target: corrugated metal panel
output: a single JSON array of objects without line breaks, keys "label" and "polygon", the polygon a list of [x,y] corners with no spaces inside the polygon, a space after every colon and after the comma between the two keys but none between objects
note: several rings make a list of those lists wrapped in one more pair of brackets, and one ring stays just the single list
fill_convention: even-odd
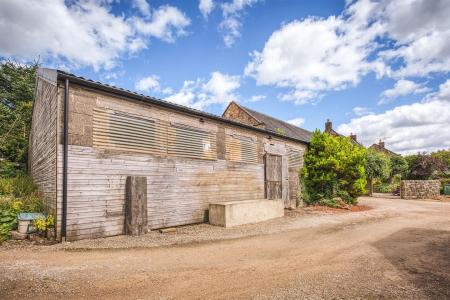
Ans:
[{"label": "corrugated metal panel", "polygon": [[136,152],[142,153],[163,154],[167,154],[167,125],[165,121],[129,114],[100,109],[94,109],[93,128],[93,143],[95,147]]},{"label": "corrugated metal panel", "polygon": [[245,136],[237,135],[227,135],[226,145],[227,153],[229,160],[234,161],[250,163],[257,163],[258,156],[257,153],[257,143],[253,138]]},{"label": "corrugated metal panel", "polygon": [[289,146],[287,146],[288,158],[288,166],[291,167],[299,167],[303,165],[303,155],[302,151]]},{"label": "corrugated metal panel", "polygon": [[209,159],[213,160],[217,159],[216,134],[193,127],[182,124],[172,123],[168,129],[168,154],[174,156],[203,159]]}]

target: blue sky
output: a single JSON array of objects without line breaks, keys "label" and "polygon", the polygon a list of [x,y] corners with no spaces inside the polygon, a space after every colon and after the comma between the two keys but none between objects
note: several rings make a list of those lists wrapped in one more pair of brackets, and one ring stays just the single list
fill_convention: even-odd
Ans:
[{"label": "blue sky", "polygon": [[26,62],[39,57],[44,66],[59,68],[82,76],[220,115],[229,101],[234,100],[253,109],[293,123],[310,130],[322,129],[327,118],[332,120],[335,128],[344,134],[356,133],[362,142],[368,145],[382,138],[390,149],[403,153],[450,148],[450,20],[450,3],[444,0],[316,1],[284,0],[242,0],[158,1],[154,0],[112,1],[67,1],[53,0],[37,1],[3,0],[0,7],[0,56]]}]

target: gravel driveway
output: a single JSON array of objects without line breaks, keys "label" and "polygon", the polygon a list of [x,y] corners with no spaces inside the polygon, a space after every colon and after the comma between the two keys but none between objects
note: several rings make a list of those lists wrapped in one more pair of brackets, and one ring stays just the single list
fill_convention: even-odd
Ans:
[{"label": "gravel driveway", "polygon": [[137,238],[123,236],[47,246],[36,246],[7,244],[0,247],[0,299],[31,298],[143,299],[202,298],[228,299],[232,298],[281,299],[366,298],[439,299],[450,298],[450,203],[379,198],[362,198],[361,203],[374,209],[358,212],[330,213],[307,210],[290,211],[286,217],[259,224],[247,225],[229,229],[210,226],[206,224],[176,228],[176,232],[163,234],[156,232]]}]

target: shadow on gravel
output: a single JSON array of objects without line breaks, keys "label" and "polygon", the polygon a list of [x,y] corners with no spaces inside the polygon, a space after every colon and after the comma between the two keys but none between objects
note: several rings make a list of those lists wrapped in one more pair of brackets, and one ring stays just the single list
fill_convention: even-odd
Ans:
[{"label": "shadow on gravel", "polygon": [[428,296],[434,299],[446,299],[450,297],[450,231],[444,231],[415,228],[408,228],[397,232],[384,239],[380,240],[373,244],[403,275],[409,281]]}]

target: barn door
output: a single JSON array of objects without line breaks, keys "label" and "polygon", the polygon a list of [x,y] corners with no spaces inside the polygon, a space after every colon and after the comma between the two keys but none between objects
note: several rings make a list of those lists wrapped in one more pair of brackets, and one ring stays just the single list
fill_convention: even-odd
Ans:
[{"label": "barn door", "polygon": [[270,154],[265,154],[265,194],[267,199],[282,199],[282,156]]}]

